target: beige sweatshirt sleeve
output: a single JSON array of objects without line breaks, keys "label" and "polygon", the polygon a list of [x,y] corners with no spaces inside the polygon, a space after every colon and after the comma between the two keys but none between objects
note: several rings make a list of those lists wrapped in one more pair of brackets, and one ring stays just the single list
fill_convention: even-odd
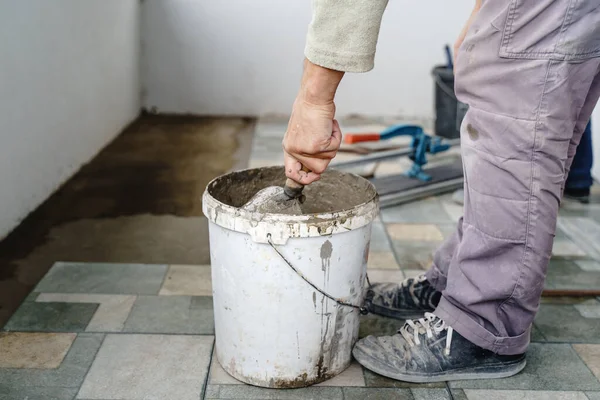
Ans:
[{"label": "beige sweatshirt sleeve", "polygon": [[367,72],[374,68],[374,60],[381,22],[388,0],[312,0],[312,20],[309,26],[305,51],[305,57],[313,63],[323,67],[346,72]]}]

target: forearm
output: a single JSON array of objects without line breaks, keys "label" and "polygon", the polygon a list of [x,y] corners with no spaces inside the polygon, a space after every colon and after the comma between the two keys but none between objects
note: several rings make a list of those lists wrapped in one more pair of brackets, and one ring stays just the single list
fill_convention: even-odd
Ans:
[{"label": "forearm", "polygon": [[303,101],[316,105],[324,105],[333,103],[334,97],[340,82],[344,75],[344,72],[325,68],[315,64],[308,60],[305,60],[301,86],[299,94]]},{"label": "forearm", "polygon": [[333,70],[349,72],[367,72],[373,68],[376,48],[382,17],[389,0],[313,0],[313,16],[309,27],[305,52],[306,58],[315,64]]}]

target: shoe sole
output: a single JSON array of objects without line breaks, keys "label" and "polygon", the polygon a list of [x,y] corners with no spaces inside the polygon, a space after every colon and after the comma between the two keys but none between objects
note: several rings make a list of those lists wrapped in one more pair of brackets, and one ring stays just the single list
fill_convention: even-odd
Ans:
[{"label": "shoe sole", "polygon": [[370,313],[394,319],[402,320],[413,319],[418,319],[423,317],[426,312],[432,312],[435,310],[409,311],[393,311],[388,308],[370,303],[366,306],[369,312]]},{"label": "shoe sole", "polygon": [[517,374],[525,368],[526,364],[526,359],[524,358],[509,364],[487,365],[482,367],[466,368],[445,372],[438,372],[430,374],[412,374],[394,373],[387,370],[381,366],[376,365],[381,363],[358,348],[356,346],[353,351],[354,358],[364,367],[382,376],[396,380],[413,383],[430,383],[463,380],[492,379],[506,378]]}]

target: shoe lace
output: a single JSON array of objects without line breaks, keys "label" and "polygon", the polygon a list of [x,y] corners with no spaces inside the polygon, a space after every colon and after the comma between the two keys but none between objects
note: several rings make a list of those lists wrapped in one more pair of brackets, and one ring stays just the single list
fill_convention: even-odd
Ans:
[{"label": "shoe lace", "polygon": [[407,287],[414,283],[419,283],[423,282],[427,279],[425,274],[422,274],[418,276],[413,278],[407,278],[402,281],[401,284],[403,287]]},{"label": "shoe lace", "polygon": [[453,328],[446,324],[446,322],[432,313],[425,313],[424,318],[416,320],[407,320],[404,326],[398,331],[411,347],[422,344],[419,335],[425,335],[430,339],[438,335],[445,330],[447,331],[446,340],[444,351],[444,355],[449,355],[452,341]]},{"label": "shoe lace", "polygon": [[412,300],[416,304],[421,304],[423,300],[419,298],[415,292],[416,284],[421,283],[427,280],[426,276],[427,275],[423,274],[413,278],[408,278],[401,282],[402,287],[407,288]]}]

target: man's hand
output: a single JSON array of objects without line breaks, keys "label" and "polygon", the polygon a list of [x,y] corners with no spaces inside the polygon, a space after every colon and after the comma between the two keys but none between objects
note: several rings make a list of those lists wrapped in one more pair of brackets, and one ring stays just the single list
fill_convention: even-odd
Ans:
[{"label": "man's hand", "polygon": [[[335,113],[334,96],[344,73],[324,68],[311,63],[307,60],[305,66],[301,88],[295,101],[283,143],[286,176],[305,185],[318,180],[336,154],[341,144],[342,135],[338,122],[334,119]],[[312,172],[302,171],[303,166]]]}]

